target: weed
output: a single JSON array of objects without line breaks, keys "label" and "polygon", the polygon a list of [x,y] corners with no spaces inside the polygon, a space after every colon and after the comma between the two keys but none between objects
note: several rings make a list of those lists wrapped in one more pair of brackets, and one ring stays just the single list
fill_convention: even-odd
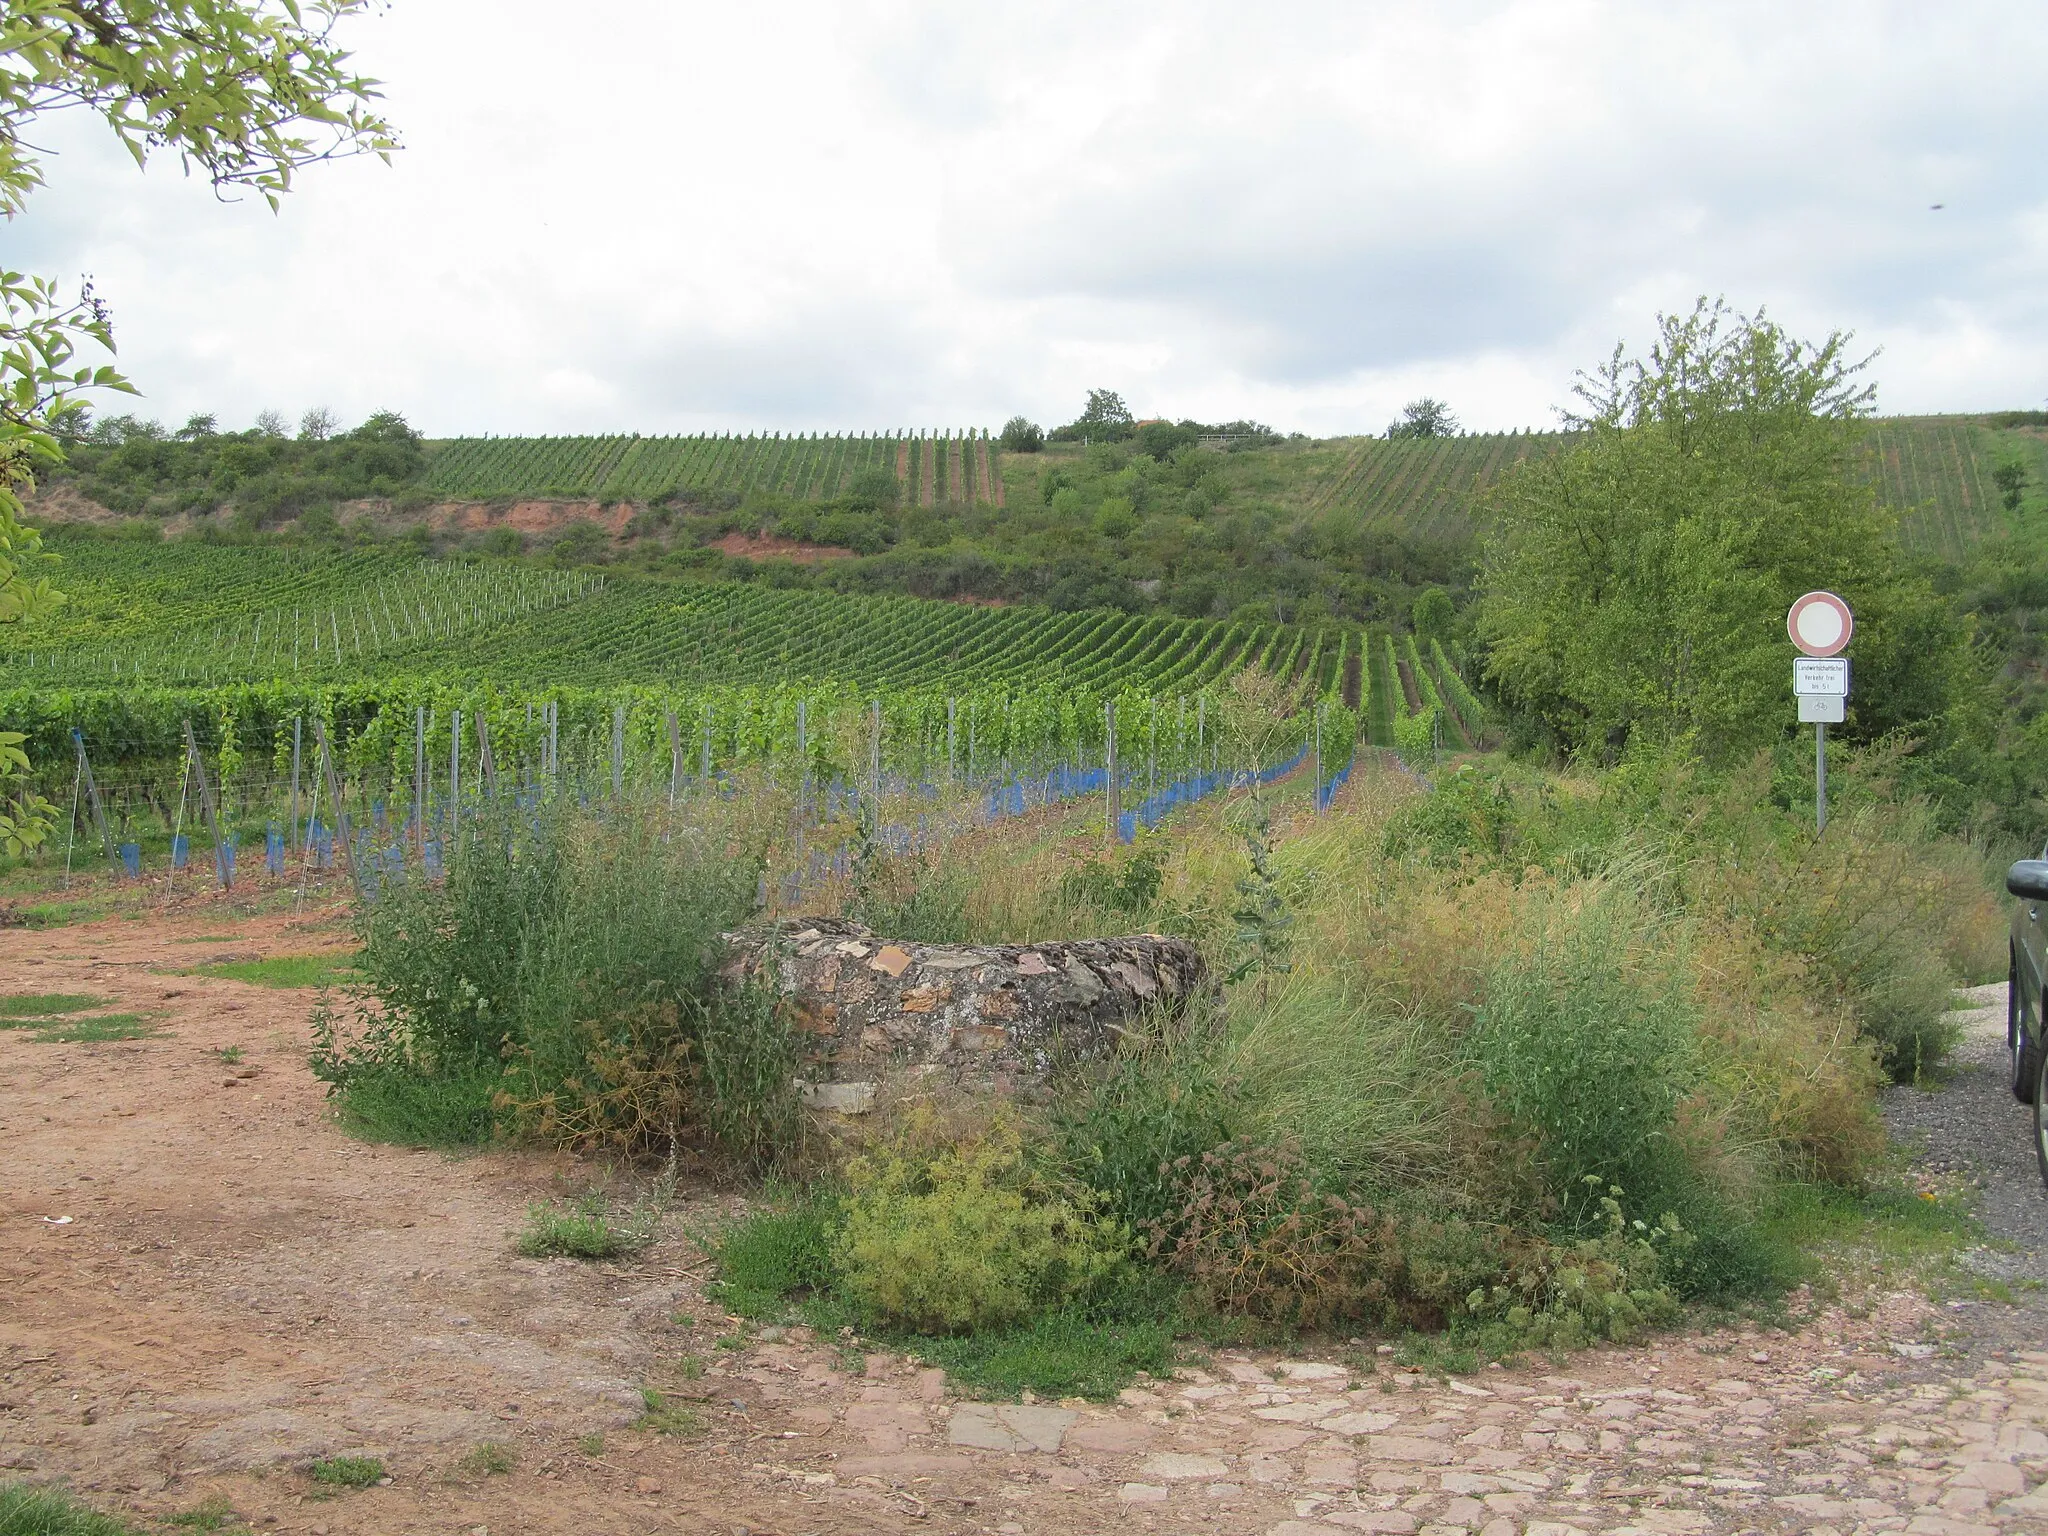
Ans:
[{"label": "weed", "polygon": [[384,1464],[378,1458],[339,1456],[313,1461],[308,1468],[309,1475],[318,1483],[332,1487],[366,1488],[379,1482],[388,1475]]},{"label": "weed", "polygon": [[634,1424],[634,1428],[665,1435],[686,1436],[698,1434],[704,1429],[703,1417],[696,1409],[685,1404],[672,1403],[661,1393],[652,1389],[642,1389],[645,1412]]},{"label": "weed", "polygon": [[462,1469],[471,1476],[505,1475],[510,1473],[516,1465],[516,1455],[508,1446],[494,1442],[483,1442],[474,1447],[462,1460]]},{"label": "weed", "polygon": [[696,1323],[695,1317],[690,1314],[679,1312],[671,1313],[669,1320],[672,1325],[686,1329],[693,1328]]},{"label": "weed", "polygon": [[686,1381],[696,1381],[703,1377],[707,1363],[703,1356],[692,1354],[679,1357],[675,1362],[675,1368],[678,1375]]},{"label": "weed", "polygon": [[529,1208],[527,1225],[517,1241],[518,1252],[528,1257],[569,1257],[586,1260],[602,1260],[620,1257],[643,1249],[654,1237],[653,1211],[644,1208],[619,1219],[610,1215],[601,1196],[591,1195],[568,1211],[537,1204]]},{"label": "weed", "polygon": [[580,1437],[577,1441],[578,1450],[586,1456],[595,1457],[601,1455],[605,1448],[605,1436],[601,1433],[591,1433]]},{"label": "weed", "polygon": [[0,1020],[40,1020],[51,1016],[77,1013],[106,1006],[110,999],[82,994],[50,994],[16,993],[0,995]]},{"label": "weed", "polygon": [[714,1346],[720,1350],[733,1351],[744,1349],[748,1343],[745,1334],[729,1334],[718,1337],[714,1342]]},{"label": "weed", "polygon": [[163,1523],[176,1528],[210,1532],[218,1531],[242,1524],[242,1519],[224,1496],[216,1495],[208,1498],[192,1509],[162,1517]]},{"label": "weed", "polygon": [[133,1528],[118,1519],[98,1513],[60,1489],[10,1483],[0,1485],[0,1536],[133,1536]]},{"label": "weed", "polygon": [[1096,1400],[1110,1400],[1141,1371],[1166,1378],[1176,1366],[1172,1326],[1157,1320],[1105,1320],[1080,1310],[1066,1309],[1041,1314],[1022,1326],[955,1337],[919,1339],[914,1347],[921,1358],[946,1370],[950,1381],[979,1392],[1014,1398],[1027,1388],[1046,1397],[1080,1396]]}]

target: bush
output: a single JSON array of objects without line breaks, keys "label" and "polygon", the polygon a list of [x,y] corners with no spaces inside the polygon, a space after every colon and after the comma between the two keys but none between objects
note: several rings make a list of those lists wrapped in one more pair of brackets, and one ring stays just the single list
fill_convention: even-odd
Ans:
[{"label": "bush", "polygon": [[1616,1181],[1650,1202],[1666,1197],[1675,1178],[1673,1132],[1677,1108],[1697,1079],[1698,1061],[1692,1005],[1672,976],[1634,974],[1626,952],[1639,917],[1623,894],[1611,887],[1582,896],[1576,910],[1557,910],[1528,953],[1510,955],[1492,970],[1467,1045],[1482,1082],[1513,1121],[1536,1136],[1549,1194],[1569,1222],[1595,1215],[1585,1180]]},{"label": "bush", "polygon": [[655,1212],[650,1209],[636,1210],[622,1220],[611,1217],[601,1196],[591,1195],[567,1211],[538,1204],[529,1208],[527,1227],[517,1242],[518,1251],[526,1257],[569,1257],[586,1260],[601,1260],[619,1257],[643,1249],[654,1237]]},{"label": "bush", "polygon": [[338,1093],[343,1122],[400,1140],[436,1145],[484,1139],[496,1128],[525,1130],[565,1144],[649,1151],[701,1131],[749,1162],[762,1162],[791,1143],[798,1123],[789,1032],[771,998],[721,987],[722,934],[752,908],[756,866],[734,829],[715,827],[680,837],[655,815],[595,817],[558,801],[534,811],[485,814],[452,849],[446,878],[389,884],[357,913],[363,982],[348,989],[348,1006],[319,1016],[314,1068]]},{"label": "bush", "polygon": [[1000,435],[1000,446],[1004,451],[1022,453],[1036,453],[1043,449],[1045,439],[1043,430],[1039,425],[1020,415],[1011,418],[1005,423]]},{"label": "bush", "polygon": [[1132,1246],[1131,1233],[1119,1223],[1098,1217],[1088,1192],[1060,1187],[1028,1167],[1017,1127],[1005,1118],[964,1139],[931,1142],[936,1123],[927,1112],[914,1112],[902,1134],[848,1164],[849,1196],[834,1255],[846,1295],[884,1323],[939,1334],[1002,1327],[1095,1291],[1119,1271]]},{"label": "bush", "polygon": [[1683,1255],[1693,1244],[1693,1236],[1669,1216],[1654,1226],[1624,1218],[1618,1185],[1601,1192],[1593,1181],[1603,1224],[1598,1234],[1565,1247],[1542,1243],[1526,1245],[1505,1281],[1474,1290],[1466,1301],[1469,1316],[1504,1323],[1513,1342],[1526,1347],[1579,1348],[1599,1339],[1627,1345],[1645,1328],[1675,1322],[1682,1310],[1666,1278],[1667,1260]]},{"label": "bush", "polygon": [[833,1222],[836,1212],[823,1200],[808,1199],[763,1210],[730,1225],[710,1246],[719,1267],[719,1278],[708,1293],[729,1311],[744,1317],[765,1317],[779,1312],[788,1298],[827,1291],[834,1283]]},{"label": "bush", "polygon": [[1187,1280],[1195,1299],[1211,1310],[1293,1327],[1311,1327],[1378,1314],[1389,1298],[1388,1269],[1397,1263],[1398,1246],[1393,1220],[1369,1208],[1314,1189],[1298,1147],[1236,1140],[1173,1165],[1187,1192],[1185,1204],[1170,1220],[1151,1224],[1146,1256],[1162,1260]]}]

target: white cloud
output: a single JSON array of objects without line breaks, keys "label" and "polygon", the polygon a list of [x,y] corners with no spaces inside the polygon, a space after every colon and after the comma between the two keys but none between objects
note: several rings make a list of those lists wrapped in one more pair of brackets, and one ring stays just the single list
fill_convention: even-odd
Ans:
[{"label": "white cloud", "polygon": [[2048,393],[2048,202],[2036,172],[2032,88],[2048,62],[2048,14],[1998,5],[1516,3],[1080,5],[799,4],[741,8],[619,0],[566,13],[536,0],[401,0],[350,34],[409,143],[391,169],[367,162],[314,169],[275,218],[257,204],[225,205],[167,163],[139,176],[90,120],[52,121],[50,184],[11,232],[10,266],[93,274],[118,315],[124,363],[163,418],[328,404],[348,419],[392,405],[433,433],[995,424],[1015,410],[1056,422],[1095,384],[1118,388],[1147,413],[1264,419],[1316,432],[1377,429],[1413,393],[1442,394],[1475,426],[1545,425],[1575,369],[1703,291],[1771,311],[1805,333],[1844,325],[1886,351],[1877,371],[1888,410],[2038,405]]}]

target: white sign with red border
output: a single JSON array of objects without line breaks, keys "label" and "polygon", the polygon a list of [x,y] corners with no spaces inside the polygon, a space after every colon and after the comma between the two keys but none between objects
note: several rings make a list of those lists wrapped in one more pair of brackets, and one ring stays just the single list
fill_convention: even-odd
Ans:
[{"label": "white sign with red border", "polygon": [[1811,657],[1833,657],[1846,647],[1853,633],[1853,619],[1847,604],[1837,595],[1823,590],[1804,594],[1794,602],[1788,614],[1787,627],[1791,640],[1800,651]]}]

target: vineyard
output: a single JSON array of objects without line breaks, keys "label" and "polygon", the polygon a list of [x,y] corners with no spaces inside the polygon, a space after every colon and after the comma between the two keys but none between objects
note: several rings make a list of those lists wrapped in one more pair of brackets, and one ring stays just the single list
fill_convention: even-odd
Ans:
[{"label": "vineyard", "polygon": [[628,436],[451,439],[432,445],[421,489],[445,499],[559,498],[655,503],[680,494],[769,492],[800,500],[825,501],[846,493],[861,472],[879,470],[896,477],[903,502],[916,505],[986,504],[1000,501],[993,446],[986,431],[951,431],[847,435],[792,434],[648,437]]}]

